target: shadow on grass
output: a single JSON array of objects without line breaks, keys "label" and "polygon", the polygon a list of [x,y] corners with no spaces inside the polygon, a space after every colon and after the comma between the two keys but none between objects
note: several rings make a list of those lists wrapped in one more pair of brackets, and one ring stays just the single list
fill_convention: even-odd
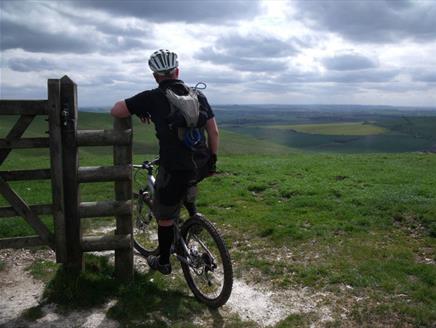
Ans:
[{"label": "shadow on grass", "polygon": [[163,276],[159,274],[151,273],[146,274],[135,272],[134,283],[124,284],[116,281],[113,277],[114,269],[105,257],[87,255],[86,260],[86,270],[77,276],[72,274],[60,267],[53,279],[47,284],[44,294],[47,303],[56,303],[61,312],[68,312],[72,310],[83,310],[104,305],[111,301],[115,304],[108,309],[107,317],[116,320],[125,325],[137,327],[164,327],[168,326],[195,327],[192,322],[194,317],[200,315],[208,308],[193,297],[184,292],[180,287],[175,286],[170,277]]}]

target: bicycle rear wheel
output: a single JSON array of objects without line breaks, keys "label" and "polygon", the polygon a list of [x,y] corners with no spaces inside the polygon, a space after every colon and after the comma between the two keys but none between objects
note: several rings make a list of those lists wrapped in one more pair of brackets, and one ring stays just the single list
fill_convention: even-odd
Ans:
[{"label": "bicycle rear wheel", "polygon": [[232,290],[233,280],[233,271],[230,256],[224,242],[215,227],[205,218],[198,216],[185,222],[181,229],[182,236],[187,246],[189,254],[189,265],[181,260],[181,265],[184,275],[189,287],[197,299],[209,306],[217,308],[225,304],[229,298]]},{"label": "bicycle rear wheel", "polygon": [[146,257],[150,255],[155,255],[159,254],[157,230],[158,226],[157,221],[152,212],[152,195],[148,187],[146,186],[141,188],[136,192],[133,193],[134,200],[133,231],[133,240],[135,249],[142,255]]}]

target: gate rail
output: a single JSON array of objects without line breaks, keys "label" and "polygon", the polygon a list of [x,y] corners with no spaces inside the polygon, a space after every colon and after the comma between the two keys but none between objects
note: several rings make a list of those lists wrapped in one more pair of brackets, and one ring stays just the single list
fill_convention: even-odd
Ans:
[{"label": "gate rail", "polygon": [[[2,171],[0,166],[0,192],[11,206],[7,207],[0,207],[0,218],[22,216],[39,235],[0,239],[0,248],[15,248],[48,245],[56,251],[57,262],[65,264],[66,268],[72,271],[80,272],[84,268],[83,253],[92,251],[115,250],[115,273],[118,278],[125,280],[133,280],[132,197],[132,126],[130,118],[114,119],[113,130],[78,130],[77,85],[65,75],[62,79],[48,79],[48,100],[0,100],[0,115],[21,115],[5,139],[0,139],[0,165],[4,162],[12,149],[49,147],[50,151],[50,169]],[[28,205],[9,185],[7,181],[40,180],[51,179],[53,204]],[[113,146],[113,166],[79,167],[78,147]],[[92,202],[80,202],[79,184],[114,180],[115,200]],[[116,230],[114,236],[82,236],[81,225],[81,218],[116,216]],[[21,138],[36,115],[47,115],[49,124],[49,138]],[[50,233],[38,216],[51,214],[54,218],[54,234]]]},{"label": "gate rail", "polygon": [[[0,248],[16,248],[47,245],[56,251],[56,258],[58,262],[64,262],[66,258],[65,241],[63,237],[65,233],[63,206],[62,176],[57,174],[58,168],[62,165],[60,152],[61,146],[60,129],[56,127],[59,106],[58,102],[60,90],[59,80],[48,80],[48,100],[0,100],[0,115],[10,115],[19,116],[17,121],[5,138],[0,139],[0,167],[13,149],[34,148],[50,148],[51,169],[38,169],[7,171],[0,171],[0,192],[11,206],[0,208],[0,218],[16,216],[22,216],[38,235],[0,239]],[[28,205],[10,186],[8,181],[31,180],[44,180],[51,179],[52,185],[52,204]],[[50,126],[49,137],[37,138],[22,138],[23,134],[37,115],[46,115]],[[52,214],[54,218],[55,233],[53,235],[42,222],[38,215]]]}]

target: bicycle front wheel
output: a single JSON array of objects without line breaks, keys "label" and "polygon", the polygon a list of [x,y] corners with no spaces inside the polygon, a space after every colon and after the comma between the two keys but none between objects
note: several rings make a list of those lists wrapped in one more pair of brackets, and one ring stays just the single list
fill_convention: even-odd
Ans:
[{"label": "bicycle front wheel", "polygon": [[157,221],[154,216],[152,210],[152,194],[147,186],[144,187],[133,193],[134,200],[133,231],[134,248],[142,255],[146,257],[150,255],[155,255],[159,254],[157,229],[158,229]]},{"label": "bicycle front wheel", "polygon": [[233,273],[231,261],[229,253],[219,233],[211,223],[203,217],[197,216],[185,222],[181,229],[182,236],[185,241],[189,255],[184,254],[188,259],[187,263],[181,260],[181,265],[184,275],[189,287],[197,299],[209,306],[217,308],[225,304],[229,298],[232,290],[233,280]]}]

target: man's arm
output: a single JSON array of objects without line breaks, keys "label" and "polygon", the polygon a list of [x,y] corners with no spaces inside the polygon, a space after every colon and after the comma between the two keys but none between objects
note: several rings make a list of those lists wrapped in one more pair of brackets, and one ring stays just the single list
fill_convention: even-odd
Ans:
[{"label": "man's arm", "polygon": [[112,109],[111,110],[111,115],[115,117],[122,118],[128,117],[131,116],[131,115],[124,100],[122,100],[117,102],[116,102]]},{"label": "man's arm", "polygon": [[216,121],[214,117],[213,117],[206,122],[206,130],[208,137],[208,142],[209,148],[212,154],[216,156],[218,152],[219,142],[219,132],[218,127]]}]

